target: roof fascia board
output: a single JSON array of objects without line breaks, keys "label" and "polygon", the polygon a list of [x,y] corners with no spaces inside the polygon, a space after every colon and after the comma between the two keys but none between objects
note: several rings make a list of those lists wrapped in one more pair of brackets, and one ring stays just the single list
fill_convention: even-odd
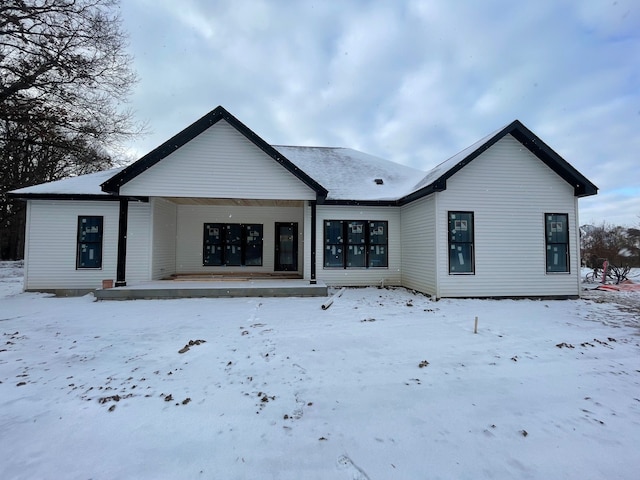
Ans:
[{"label": "roof fascia board", "polygon": [[272,158],[317,193],[318,197],[323,198],[328,194],[328,190],[323,187],[312,178],[299,168],[273,147],[266,142],[239,120],[224,109],[221,105],[218,108],[224,111],[223,118],[236,129],[265,153]]},{"label": "roof fascia board", "polygon": [[405,205],[413,201],[440,191],[446,190],[446,181],[438,180],[414,192],[399,199],[399,205]]},{"label": "roof fascia board", "polygon": [[323,205],[348,206],[400,206],[399,200],[345,200],[331,199],[327,199],[323,201]]},{"label": "roof fascia board", "polygon": [[222,117],[222,107],[218,107],[205,115],[183,130],[132,164],[126,167],[120,172],[101,184],[102,190],[109,193],[119,193],[120,187],[148,169],[170,154],[174,152],[208,128],[216,124]]},{"label": "roof fascia board", "polygon": [[125,199],[130,201],[145,202],[145,203],[149,201],[149,197],[143,196],[124,196],[114,195],[92,194],[66,194],[44,193],[26,193],[22,194],[9,192],[8,197],[21,200],[49,200],[78,201],[119,201]]},{"label": "roof fascia board", "polygon": [[401,204],[405,204],[423,197],[437,191],[446,190],[446,180],[469,163],[494,145],[509,133],[532,153],[574,188],[574,195],[580,197],[588,196],[597,194],[598,188],[585,177],[518,120],[515,120],[509,124],[464,158],[454,166],[427,186],[400,199]]},{"label": "roof fascia board", "polygon": [[446,181],[449,178],[496,143],[507,134],[509,129],[518,121],[516,120],[498,132],[484,143],[460,161],[453,167],[448,170],[430,184],[400,199],[402,204],[406,204],[435,192],[446,190]]},{"label": "roof fascia board", "polygon": [[515,138],[544,163],[574,188],[574,195],[578,197],[583,197],[597,194],[598,188],[583,175],[525,126],[518,121],[518,127],[509,133]]},{"label": "roof fascia board", "polygon": [[125,184],[180,148],[200,134],[223,119],[231,125],[246,138],[308,186],[315,191],[319,198],[327,197],[328,191],[266,142],[221,106],[219,106],[140,159],[100,185],[103,191],[111,193],[118,193],[121,186]]}]

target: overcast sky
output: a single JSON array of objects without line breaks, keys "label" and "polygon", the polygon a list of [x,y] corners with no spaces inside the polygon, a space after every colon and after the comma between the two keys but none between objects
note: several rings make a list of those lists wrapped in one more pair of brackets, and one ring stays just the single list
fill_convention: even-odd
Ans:
[{"label": "overcast sky", "polygon": [[148,122],[151,133],[129,148],[139,156],[148,152],[220,104],[270,144],[350,147],[426,171],[488,134],[518,118],[601,189],[599,195],[580,200],[580,224],[604,222],[632,226],[640,225],[640,3],[636,0],[538,0],[530,3],[507,0],[342,1],[232,0],[121,0],[121,11],[140,81],[130,104],[139,119]]}]

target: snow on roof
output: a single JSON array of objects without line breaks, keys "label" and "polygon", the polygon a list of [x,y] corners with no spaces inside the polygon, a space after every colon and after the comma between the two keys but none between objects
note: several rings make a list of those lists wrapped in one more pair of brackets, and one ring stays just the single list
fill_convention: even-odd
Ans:
[{"label": "snow on roof", "polygon": [[423,176],[425,172],[348,148],[328,147],[272,146],[299,168],[329,191],[327,199],[334,200],[396,200],[402,197],[415,183],[415,179]]},{"label": "snow on roof", "polygon": [[435,182],[450,170],[454,168],[457,164],[473,153],[484,145],[499,132],[505,127],[503,127],[484,137],[468,147],[441,163],[429,171],[408,193],[412,193]]},{"label": "snow on roof", "polygon": [[11,192],[14,194],[64,194],[89,195],[110,195],[102,191],[100,185],[105,181],[121,171],[125,167],[120,167],[94,173],[67,178],[60,180],[23,188]]},{"label": "snow on roof", "polygon": [[[297,167],[317,182],[328,191],[328,200],[375,201],[391,201],[399,199],[433,183],[486,143],[501,130],[497,130],[427,172],[419,170],[348,148],[333,147],[284,146],[276,145],[272,146]],[[118,174],[124,167],[65,179],[15,190],[13,194],[45,194],[110,195],[102,191],[101,184]],[[416,184],[416,178],[422,179]]]}]

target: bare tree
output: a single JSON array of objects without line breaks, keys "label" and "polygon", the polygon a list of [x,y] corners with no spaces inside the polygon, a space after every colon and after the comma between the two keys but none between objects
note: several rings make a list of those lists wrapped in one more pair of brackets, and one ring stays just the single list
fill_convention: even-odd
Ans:
[{"label": "bare tree", "polygon": [[15,258],[21,256],[21,231],[23,227],[24,205],[8,200],[5,193],[13,189],[101,169],[114,164],[114,154],[123,141],[142,132],[142,126],[136,123],[126,103],[137,80],[131,66],[132,60],[127,51],[127,38],[121,27],[117,0],[5,0],[0,6],[0,258]]},{"label": "bare tree", "polygon": [[627,266],[635,266],[640,265],[640,231],[637,229],[611,225],[603,223],[599,226],[582,227],[581,244],[581,248],[582,254],[585,264],[591,268],[596,268],[601,267],[604,260],[608,260],[609,263],[620,267]]}]

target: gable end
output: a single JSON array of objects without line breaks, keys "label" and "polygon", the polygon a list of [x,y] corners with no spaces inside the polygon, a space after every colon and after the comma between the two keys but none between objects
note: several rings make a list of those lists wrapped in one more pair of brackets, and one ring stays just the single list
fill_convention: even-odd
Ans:
[{"label": "gable end", "polygon": [[505,132],[510,134],[544,163],[574,188],[574,195],[578,197],[583,197],[597,194],[598,188],[538,137],[520,122],[516,120],[510,125],[514,125],[511,131]]},{"label": "gable end", "polygon": [[236,129],[241,134],[309,187],[316,192],[319,202],[327,196],[328,191],[295,165],[222,107],[219,106],[140,159],[124,169],[101,185],[103,191],[117,194],[122,186],[189,142],[206,130],[220,121],[224,120]]},{"label": "gable end", "polygon": [[574,195],[578,197],[588,196],[597,194],[598,188],[572,166],[518,120],[514,121],[493,135],[451,167],[446,170],[427,185],[400,199],[399,203],[402,205],[406,204],[435,192],[445,190],[448,179],[507,135],[511,135],[539,159],[574,188]]}]

